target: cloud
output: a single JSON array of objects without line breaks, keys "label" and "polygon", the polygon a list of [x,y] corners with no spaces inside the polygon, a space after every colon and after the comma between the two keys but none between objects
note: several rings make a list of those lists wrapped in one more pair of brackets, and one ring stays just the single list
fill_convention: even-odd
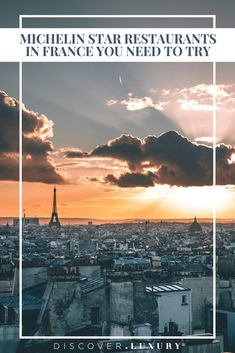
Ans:
[{"label": "cloud", "polygon": [[181,110],[195,111],[199,111],[206,112],[213,111],[213,97],[215,93],[216,99],[216,110],[225,110],[228,112],[234,112],[235,96],[235,84],[219,84],[214,87],[212,84],[203,84],[205,83],[193,86],[180,89],[178,88],[172,90],[172,94],[175,98]]},{"label": "cloud", "polygon": [[167,122],[172,121],[175,127],[181,130],[187,136],[192,140],[201,136],[212,136],[212,123],[213,101],[214,93],[216,98],[217,128],[217,137],[219,142],[235,143],[234,138],[233,127],[235,123],[235,84],[219,84],[214,87],[212,84],[202,83],[192,86],[180,87],[180,81],[178,87],[151,88],[145,94],[140,96],[130,93],[125,97],[117,99],[114,96],[107,104],[110,110],[117,106],[119,110],[125,108],[128,120],[129,118],[141,119],[137,122],[142,125],[150,119],[155,118],[157,124],[158,115],[153,114],[154,109],[157,114],[157,109],[165,118]]},{"label": "cloud", "polygon": [[235,112],[235,84],[218,84],[214,89],[214,85],[202,83],[194,86],[182,88],[164,89],[159,90],[151,88],[148,96],[140,97],[135,96],[133,93],[129,93],[127,98],[118,100],[116,99],[111,99],[107,102],[107,106],[111,106],[119,104],[125,106],[127,111],[133,111],[147,109],[154,109],[162,111],[165,111],[172,106],[178,106],[179,110],[188,111],[208,112],[213,111],[213,95],[216,94],[216,100],[217,110],[225,110],[228,112]]},{"label": "cloud", "polygon": [[116,159],[127,162],[131,170],[135,170],[139,169],[140,157],[142,152],[141,147],[141,141],[139,138],[128,135],[121,135],[121,136],[113,140],[108,141],[107,144],[100,145],[95,148],[89,155],[91,157],[106,157]]},{"label": "cloud", "polygon": [[108,100],[106,104],[108,105],[106,106],[111,106],[117,104],[118,104],[119,101],[117,100],[112,99]]},{"label": "cloud", "polygon": [[214,140],[213,137],[207,136],[200,136],[202,137],[198,137],[194,139],[195,141],[195,142],[199,143],[203,143],[212,145]]},{"label": "cloud", "polygon": [[[209,146],[194,143],[183,136],[174,131],[170,131],[158,136],[148,136],[142,140],[136,137],[129,135],[123,135],[104,144],[97,147],[85,155],[89,158],[105,157],[119,160],[125,162],[129,170],[126,172],[118,175],[110,174],[105,177],[104,181],[108,183],[122,187],[135,187],[140,186],[148,187],[157,184],[164,184],[180,186],[197,186],[212,185],[213,181],[213,149]],[[235,150],[233,147],[223,144],[217,146],[217,185],[235,184],[235,163],[231,163]]]},{"label": "cloud", "polygon": [[[23,181],[62,184],[66,182],[66,177],[58,171],[51,156],[54,148],[52,142],[48,139],[53,136],[53,122],[44,115],[29,110],[22,103],[22,133],[23,131],[22,142],[23,154],[22,158],[23,166]],[[0,180],[19,180],[19,175],[19,103],[17,100],[9,96],[4,92],[0,90],[0,123],[1,127],[0,134]]]},{"label": "cloud", "polygon": [[208,112],[213,111],[213,105],[211,104],[201,104],[195,99],[191,99],[187,100],[183,99],[180,99],[176,101],[180,104],[180,108],[181,110],[190,111],[203,111]]},{"label": "cloud", "polygon": [[79,149],[74,148],[72,149],[61,149],[60,151],[65,157],[70,158],[80,158],[88,156],[86,155],[88,154],[83,152]]},{"label": "cloud", "polygon": [[118,104],[125,106],[128,111],[132,111],[141,110],[149,108],[162,111],[168,103],[167,101],[154,101],[151,97],[147,96],[143,97],[137,97],[132,94],[134,93],[128,93],[128,98],[121,100],[111,99],[106,102],[107,106],[110,106]]},{"label": "cloud", "polygon": [[110,174],[105,177],[105,182],[125,188],[126,187],[151,187],[155,185],[155,180],[159,178],[153,173],[149,172],[145,174],[143,173],[131,173],[127,172],[129,173],[122,174],[118,177],[114,177],[116,176]]}]

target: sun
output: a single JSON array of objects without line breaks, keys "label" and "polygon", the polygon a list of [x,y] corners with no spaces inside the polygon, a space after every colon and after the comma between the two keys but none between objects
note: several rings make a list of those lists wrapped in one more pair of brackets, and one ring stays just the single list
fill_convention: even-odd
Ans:
[{"label": "sun", "polygon": [[175,188],[174,193],[173,191],[172,199],[180,205],[188,209],[192,209],[202,211],[212,211],[215,206],[217,210],[218,209],[222,208],[229,202],[230,196],[228,190],[223,186],[218,186],[214,187],[210,186],[206,186],[202,187],[197,187],[179,188]]},{"label": "sun", "polygon": [[176,214],[180,213],[185,214],[185,217],[194,216],[195,214],[201,217],[212,217],[213,209],[215,206],[218,211],[222,211],[232,202],[231,195],[228,189],[224,186],[220,186],[212,187],[214,186],[192,187],[171,187],[167,185],[158,185],[153,188],[149,188],[143,191],[137,198],[140,199],[144,202],[153,202],[155,199],[156,203],[159,199],[169,208],[174,209]]}]

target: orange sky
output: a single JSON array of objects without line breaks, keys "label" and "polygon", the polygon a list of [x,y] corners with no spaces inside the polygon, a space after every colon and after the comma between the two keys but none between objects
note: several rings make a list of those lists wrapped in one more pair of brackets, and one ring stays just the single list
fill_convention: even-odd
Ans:
[{"label": "orange sky", "polygon": [[[60,217],[73,217],[97,219],[116,219],[139,218],[191,218],[195,215],[202,218],[212,217],[213,197],[213,192],[212,188],[206,187],[197,187],[183,188],[164,186],[156,186],[152,188],[118,189],[105,187],[102,185],[90,184],[85,187],[82,185],[66,185],[57,187],[58,211]],[[53,189],[53,185],[23,183],[23,206],[27,216],[33,216],[50,217],[52,205]],[[3,216],[16,216],[18,212],[17,183],[11,182],[3,182],[0,187],[1,196],[0,213]],[[234,218],[235,210],[235,206],[233,192],[224,187],[217,187],[216,193],[217,211],[218,218]]]}]

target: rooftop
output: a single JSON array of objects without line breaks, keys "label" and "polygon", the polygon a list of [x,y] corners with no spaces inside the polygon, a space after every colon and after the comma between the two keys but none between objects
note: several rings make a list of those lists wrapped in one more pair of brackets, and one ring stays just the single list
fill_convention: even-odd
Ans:
[{"label": "rooftop", "polygon": [[116,265],[121,265],[125,264],[132,265],[149,264],[150,263],[150,259],[142,258],[118,258],[120,259],[115,259],[114,261]]},{"label": "rooftop", "polygon": [[105,282],[103,278],[85,278],[83,282],[81,279],[81,290],[83,294],[85,294],[95,290],[101,288],[105,286]]},{"label": "rooftop", "polygon": [[[23,310],[31,310],[40,309],[41,305],[41,299],[36,298],[28,295],[24,295],[23,298],[22,304],[23,308]],[[19,308],[19,297],[17,296],[0,296],[0,304],[4,306],[6,306],[17,309]]]},{"label": "rooftop", "polygon": [[191,289],[180,283],[165,283],[157,285],[151,286],[146,287],[146,292],[159,294],[166,293],[175,292],[190,291]]}]

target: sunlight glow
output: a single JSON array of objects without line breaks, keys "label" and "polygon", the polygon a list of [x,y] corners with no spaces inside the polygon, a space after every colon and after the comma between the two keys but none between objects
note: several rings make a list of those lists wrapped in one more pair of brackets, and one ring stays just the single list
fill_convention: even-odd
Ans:
[{"label": "sunlight glow", "polygon": [[148,201],[155,199],[164,198],[165,202],[169,205],[171,204],[180,208],[184,208],[185,210],[200,211],[205,211],[212,212],[213,207],[214,203],[218,209],[221,209],[230,202],[231,196],[228,190],[223,186],[216,186],[216,188],[211,187],[207,186],[201,187],[190,187],[186,188],[180,187],[171,187],[165,185],[161,186],[156,186],[155,188],[151,188],[147,189],[141,194],[141,199]]},{"label": "sunlight glow", "polygon": [[231,163],[235,163],[235,154],[234,152],[231,156],[231,159],[228,161]]}]

